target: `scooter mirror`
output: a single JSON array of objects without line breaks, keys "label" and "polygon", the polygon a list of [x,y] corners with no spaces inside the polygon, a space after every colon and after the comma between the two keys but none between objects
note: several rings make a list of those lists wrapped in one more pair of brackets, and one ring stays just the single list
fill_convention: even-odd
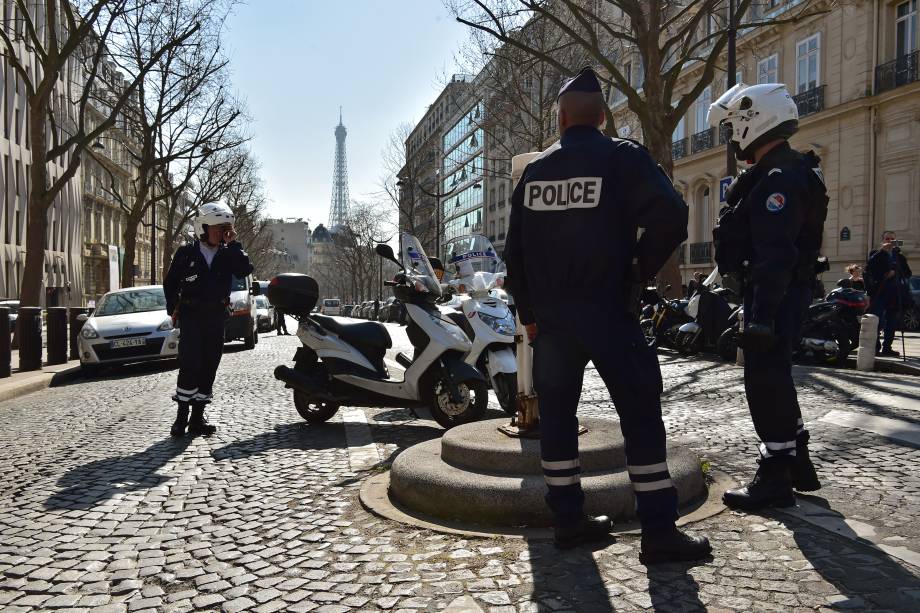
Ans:
[{"label": "scooter mirror", "polygon": [[395,255],[391,247],[387,244],[380,243],[376,245],[375,252],[381,257],[391,260],[395,260]]}]

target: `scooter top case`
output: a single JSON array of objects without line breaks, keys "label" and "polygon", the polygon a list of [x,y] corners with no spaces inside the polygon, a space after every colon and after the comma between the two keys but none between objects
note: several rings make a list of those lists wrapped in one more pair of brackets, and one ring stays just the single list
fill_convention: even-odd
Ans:
[{"label": "scooter top case", "polygon": [[308,316],[318,301],[319,291],[317,282],[311,276],[295,273],[282,273],[273,278],[269,284],[266,294],[272,305],[287,314],[294,316]]}]

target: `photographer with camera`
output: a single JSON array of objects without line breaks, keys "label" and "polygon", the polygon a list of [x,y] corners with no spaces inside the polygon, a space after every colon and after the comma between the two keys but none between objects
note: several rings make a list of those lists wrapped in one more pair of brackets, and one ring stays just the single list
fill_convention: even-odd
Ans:
[{"label": "photographer with camera", "polygon": [[901,252],[902,241],[898,241],[894,231],[885,231],[882,235],[882,242],[879,249],[873,251],[869,254],[864,279],[870,298],[869,313],[879,317],[879,332],[884,334],[882,342],[877,344],[876,349],[879,356],[897,358],[900,354],[892,348],[895,332],[900,321],[903,308],[910,304],[910,297],[908,281],[912,274],[905,257]]}]

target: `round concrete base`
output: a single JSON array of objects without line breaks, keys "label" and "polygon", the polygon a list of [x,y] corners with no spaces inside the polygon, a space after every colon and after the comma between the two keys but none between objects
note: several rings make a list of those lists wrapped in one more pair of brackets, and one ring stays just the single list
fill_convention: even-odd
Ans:
[{"label": "round concrete base", "polygon": [[[537,527],[551,525],[552,517],[544,501],[546,490],[540,466],[539,441],[506,437],[496,429],[507,420],[499,419],[464,425],[448,431],[443,437],[416,445],[402,452],[394,462],[390,473],[389,496],[403,508],[450,522],[470,523],[482,526],[516,526]],[[635,519],[635,498],[626,468],[622,437],[617,422],[597,419],[583,419],[580,423],[589,429],[579,440],[583,487],[585,494],[585,510],[592,514],[606,514],[621,522]],[[706,485],[698,457],[686,448],[675,446],[668,449],[668,464],[681,507],[706,498]]]}]

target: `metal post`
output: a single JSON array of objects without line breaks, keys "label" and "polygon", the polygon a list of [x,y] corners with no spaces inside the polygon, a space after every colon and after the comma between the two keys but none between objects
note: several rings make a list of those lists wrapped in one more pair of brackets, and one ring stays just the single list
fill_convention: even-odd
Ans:
[{"label": "metal post", "polygon": [[154,203],[151,208],[151,233],[150,250],[151,248],[150,257],[150,285],[156,285],[156,224],[156,203]]},{"label": "metal post", "polygon": [[47,361],[48,365],[62,364],[67,362],[68,351],[67,317],[67,307],[49,307],[47,310],[47,351],[48,357]]},{"label": "metal post", "polygon": [[79,351],[78,338],[83,326],[84,322],[77,319],[80,315],[84,314],[88,315],[89,309],[81,307],[71,307],[69,310],[69,334],[70,356],[70,360],[76,360],[80,358]]},{"label": "metal post", "polygon": [[0,378],[5,378],[11,376],[11,335],[9,319],[9,307],[0,306]]},{"label": "metal post", "polygon": [[[727,90],[736,84],[735,73],[736,75],[736,29],[735,8],[736,4],[735,0],[729,0],[728,27],[727,72]],[[727,158],[727,176],[734,177],[737,173],[737,162],[732,147],[726,142]]]},{"label": "metal post", "polygon": [[19,345],[19,371],[40,370],[42,363],[41,307],[20,307],[17,322],[20,334]]}]

